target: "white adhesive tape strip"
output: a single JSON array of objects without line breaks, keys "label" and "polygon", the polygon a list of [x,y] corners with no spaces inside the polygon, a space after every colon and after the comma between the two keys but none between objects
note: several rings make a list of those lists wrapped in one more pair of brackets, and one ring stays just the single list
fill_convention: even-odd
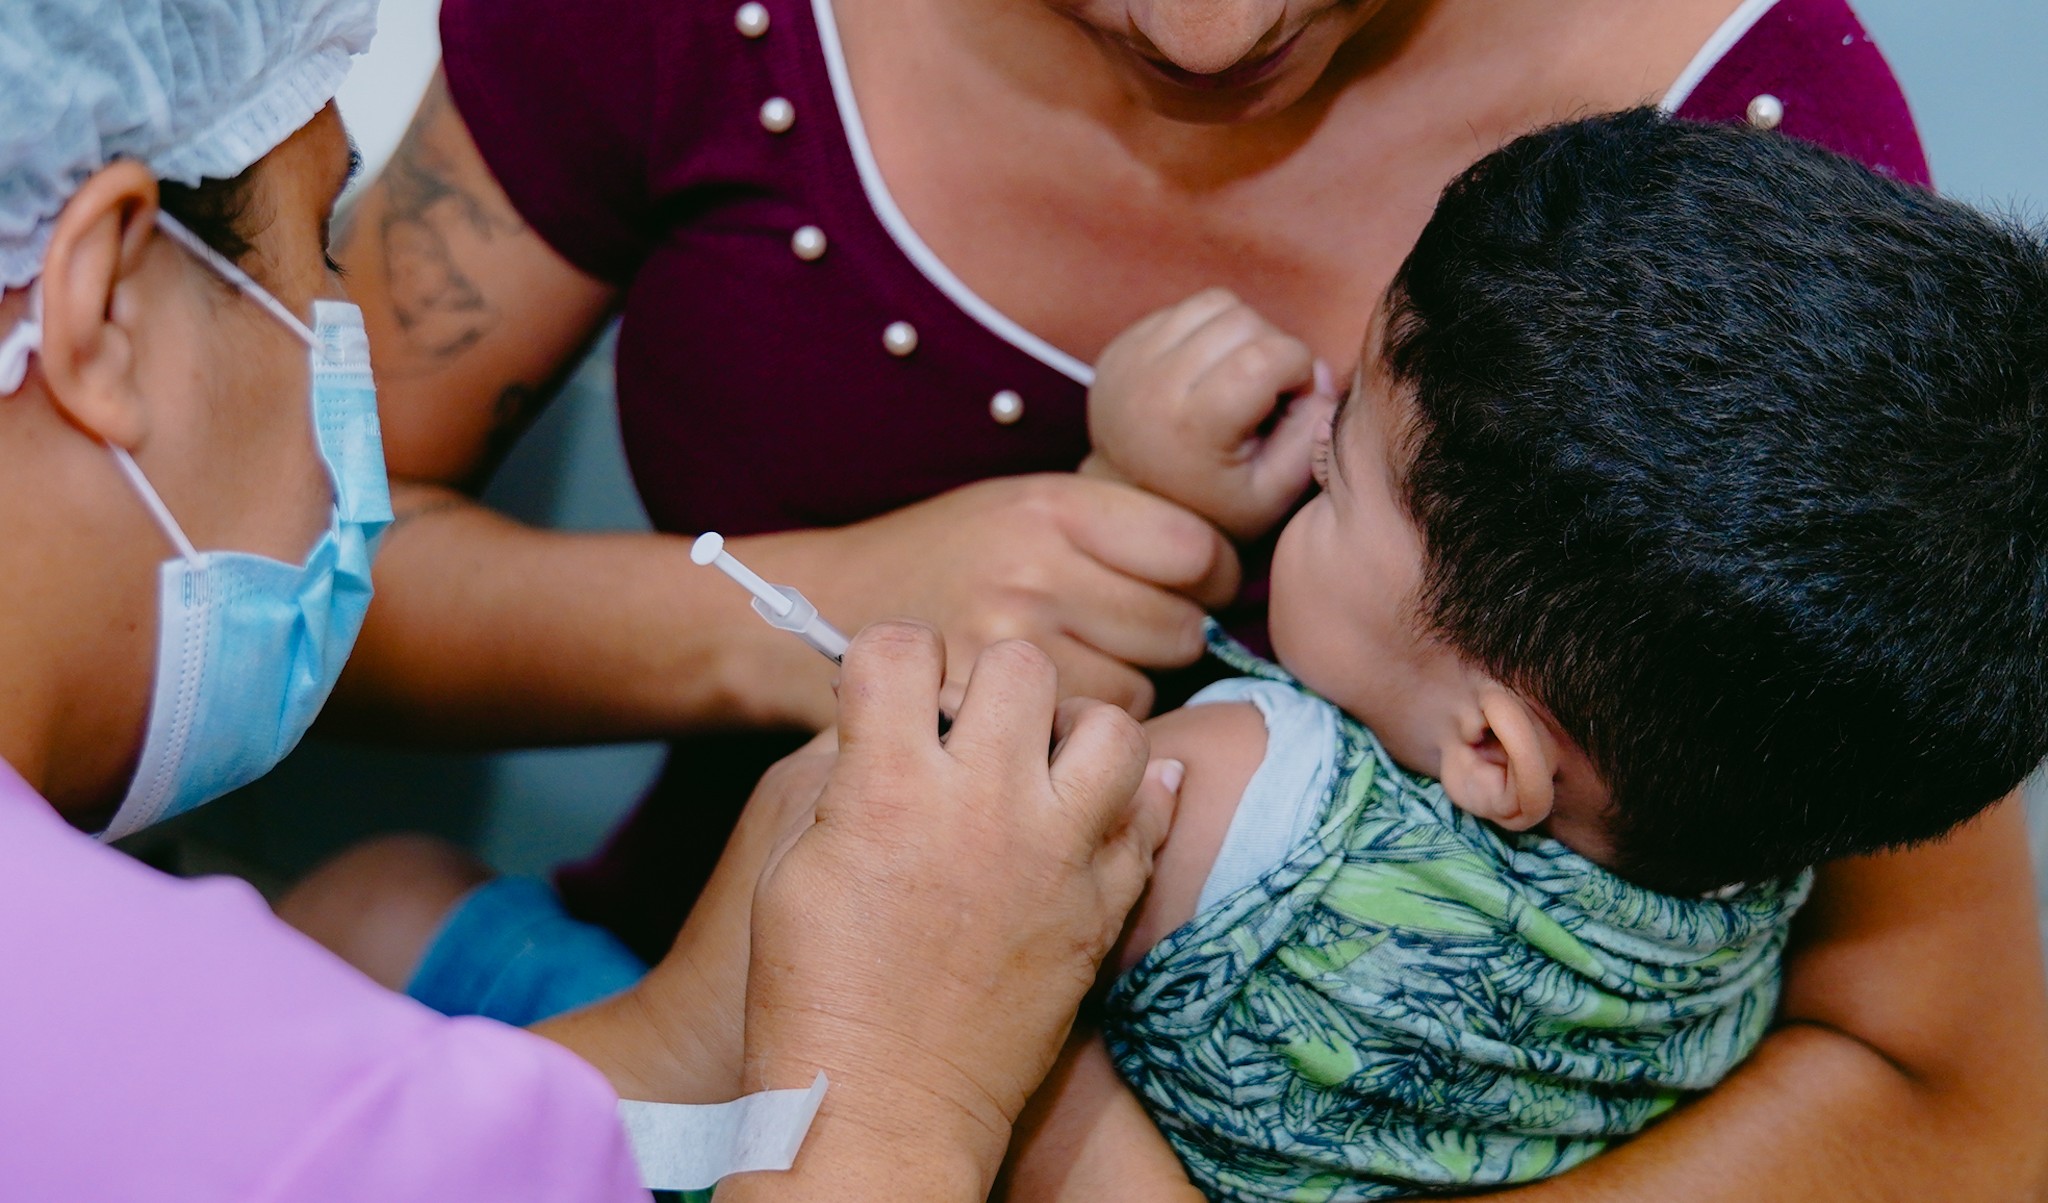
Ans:
[{"label": "white adhesive tape strip", "polygon": [[829,1082],[822,1071],[808,1089],[763,1091],[724,1104],[690,1105],[620,1100],[619,1113],[645,1185],[652,1190],[705,1190],[730,1174],[757,1171],[781,1171],[791,1168],[825,1094]]}]

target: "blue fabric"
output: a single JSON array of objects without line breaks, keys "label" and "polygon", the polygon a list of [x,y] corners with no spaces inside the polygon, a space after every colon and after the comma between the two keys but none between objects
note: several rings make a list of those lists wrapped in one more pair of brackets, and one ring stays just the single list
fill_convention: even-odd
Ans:
[{"label": "blue fabric", "polygon": [[502,878],[480,885],[457,903],[427,949],[405,992],[443,1014],[483,1016],[523,1027],[614,995],[641,980],[648,967],[606,929],[572,919],[550,887],[534,879]]}]

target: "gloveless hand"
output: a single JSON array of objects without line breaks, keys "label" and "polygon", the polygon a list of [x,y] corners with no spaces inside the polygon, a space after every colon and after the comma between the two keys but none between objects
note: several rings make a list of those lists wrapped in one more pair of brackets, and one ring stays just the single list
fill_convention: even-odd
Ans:
[{"label": "gloveless hand", "polygon": [[1143,728],[1115,707],[1079,699],[1058,704],[1055,670],[1046,655],[1021,642],[998,643],[978,658],[951,733],[941,745],[932,720],[945,668],[937,633],[914,624],[886,623],[856,637],[842,675],[840,754],[816,807],[816,821],[770,861],[755,898],[746,1023],[746,1088],[802,1085],[821,1067],[835,1082],[813,1141],[885,1142],[909,1155],[961,1153],[974,1171],[992,1178],[1017,1115],[1052,1064],[1079,1004],[1144,884],[1171,820],[1178,765],[1148,765]]},{"label": "gloveless hand", "polygon": [[1266,533],[1283,519],[1310,485],[1315,434],[1335,409],[1336,389],[1328,368],[1315,359],[1307,344],[1282,332],[1226,289],[1210,289],[1140,320],[1111,342],[1100,358],[1087,405],[1097,474],[1131,482],[1200,513],[1234,536],[1246,540]]}]

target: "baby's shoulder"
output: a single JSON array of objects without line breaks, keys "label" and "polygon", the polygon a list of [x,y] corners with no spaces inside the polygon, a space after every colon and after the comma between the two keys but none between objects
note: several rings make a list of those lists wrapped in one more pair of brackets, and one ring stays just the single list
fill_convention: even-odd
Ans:
[{"label": "baby's shoulder", "polygon": [[1248,677],[1224,680],[1200,691],[1185,706],[1152,719],[1147,725],[1154,757],[1179,760],[1188,767],[1175,824],[1175,838],[1197,837],[1206,854],[1200,869],[1205,874],[1246,791],[1268,758],[1302,755],[1305,743],[1319,748],[1335,737],[1330,704],[1290,683]]},{"label": "baby's shoulder", "polygon": [[1267,730],[1260,710],[1248,700],[1189,706],[1155,717],[1146,723],[1153,758],[1178,760],[1187,767],[1171,832],[1155,859],[1152,882],[1125,932],[1113,969],[1126,969],[1162,938],[1194,916],[1198,898],[1226,838],[1239,802],[1266,755]]},{"label": "baby's shoulder", "polygon": [[1266,721],[1261,711],[1249,698],[1183,706],[1146,721],[1154,758],[1176,758],[1188,766],[1191,780],[1197,769],[1225,784],[1231,778],[1240,792],[1265,755],[1267,738]]},{"label": "baby's shoulder", "polygon": [[1262,711],[1248,701],[1186,706],[1150,720],[1147,725],[1154,759],[1175,759],[1187,766],[1168,848],[1161,853],[1160,873],[1187,868],[1197,887],[1210,869],[1245,790],[1268,753],[1268,730]]}]

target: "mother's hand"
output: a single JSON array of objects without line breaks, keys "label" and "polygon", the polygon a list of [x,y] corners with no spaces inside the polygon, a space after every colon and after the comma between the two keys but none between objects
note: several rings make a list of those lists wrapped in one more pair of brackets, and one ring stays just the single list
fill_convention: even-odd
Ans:
[{"label": "mother's hand", "polygon": [[[949,663],[968,666],[983,649],[1006,639],[1029,640],[1053,657],[1063,695],[1104,699],[1142,716],[1155,696],[1144,670],[1184,667],[1202,654],[1201,616],[1233,599],[1240,579],[1235,552],[1213,527],[1184,508],[1125,485],[1062,473],[980,481],[851,527],[733,540],[734,551],[769,578],[801,588],[832,620],[855,625],[886,615],[907,615],[933,623],[945,634]],[[831,721],[829,697],[815,690],[802,715],[815,727]]]},{"label": "mother's hand", "polygon": [[1143,887],[1172,815],[1169,765],[1147,767],[1145,734],[1132,719],[1101,702],[1058,702],[1054,666],[1024,643],[1001,643],[980,656],[950,735],[940,744],[933,724],[945,654],[935,633],[910,624],[885,624],[863,631],[848,653],[841,684],[841,755],[817,804],[816,823],[793,837],[764,873],[754,907],[746,1031],[746,1088],[801,1086],[821,1067],[834,1083],[794,1174],[769,1183],[734,1182],[734,1193],[758,1189],[786,1199],[812,1185],[835,1198],[985,1197],[1019,1111],[1050,1067],[1097,968]]}]

